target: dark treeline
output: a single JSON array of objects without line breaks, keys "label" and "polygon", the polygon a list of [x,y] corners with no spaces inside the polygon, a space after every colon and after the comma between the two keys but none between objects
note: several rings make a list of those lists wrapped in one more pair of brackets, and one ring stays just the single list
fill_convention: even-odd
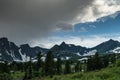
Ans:
[{"label": "dark treeline", "polygon": [[100,57],[98,51],[94,56],[90,56],[87,61],[87,71],[99,70],[106,67],[110,64],[114,64],[116,61],[116,55],[114,54],[107,55],[101,56]]},{"label": "dark treeline", "polygon": [[54,75],[68,74],[76,72],[90,71],[99,70],[106,67],[110,64],[114,64],[116,61],[116,54],[102,55],[101,57],[98,52],[93,56],[89,56],[87,60],[79,61],[75,61],[75,62],[71,60],[61,60],[61,58],[57,58],[56,62],[54,59],[54,56],[51,51],[49,51],[46,56],[45,61],[42,61],[42,57],[41,53],[42,52],[38,53],[37,57],[37,61],[36,62],[32,62],[32,60],[30,56],[30,61],[28,62],[16,62],[8,63],[6,60],[4,63],[0,63],[0,73],[4,73],[1,75],[6,77],[0,77],[0,80],[12,80],[10,76],[9,78],[8,75],[17,71],[23,72],[24,73],[24,77],[23,80],[31,79],[35,77],[43,77],[48,76],[52,77]]}]

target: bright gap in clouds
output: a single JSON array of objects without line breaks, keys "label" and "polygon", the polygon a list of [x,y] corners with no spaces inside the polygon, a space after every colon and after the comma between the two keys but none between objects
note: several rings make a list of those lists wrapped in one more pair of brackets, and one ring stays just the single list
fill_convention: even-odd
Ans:
[{"label": "bright gap in clouds", "polygon": [[[97,35],[85,36],[87,37],[83,36],[70,36],[56,37],[51,37],[38,40],[39,41],[33,40],[34,41],[30,44],[33,46],[37,46],[35,45],[41,46],[45,48],[50,48],[54,46],[56,44],[60,45],[63,41],[67,43],[65,44],[72,44],[85,47],[89,48],[94,47],[101,43],[102,43],[111,39],[115,40],[120,41],[120,33],[117,33],[113,34],[107,34]],[[42,42],[41,44],[39,43]]]}]

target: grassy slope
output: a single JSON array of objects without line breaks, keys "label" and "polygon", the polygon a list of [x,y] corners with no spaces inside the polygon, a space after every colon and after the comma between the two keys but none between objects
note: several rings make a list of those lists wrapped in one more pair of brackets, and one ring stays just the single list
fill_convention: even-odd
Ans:
[{"label": "grassy slope", "polygon": [[11,75],[14,80],[23,78],[24,77],[24,73],[22,72],[17,72],[19,71],[16,72],[11,74]]},{"label": "grassy slope", "polygon": [[76,73],[67,75],[55,76],[52,78],[47,77],[40,80],[120,80],[120,67],[112,67],[114,68],[109,68],[103,69],[99,71],[88,72],[84,73],[80,72],[81,73]]}]

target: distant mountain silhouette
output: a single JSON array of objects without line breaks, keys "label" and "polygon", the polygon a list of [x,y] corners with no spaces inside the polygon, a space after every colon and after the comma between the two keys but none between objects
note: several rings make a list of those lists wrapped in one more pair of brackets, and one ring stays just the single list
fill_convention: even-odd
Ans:
[{"label": "distant mountain silhouette", "polygon": [[76,58],[76,59],[81,57],[83,56],[87,56],[92,55],[97,51],[102,54],[103,53],[108,54],[108,52],[114,52],[112,53],[120,52],[120,42],[116,41],[111,39],[96,46],[92,48],[88,48],[80,46],[77,46],[73,44],[67,44],[64,42],[63,42],[59,45],[54,45],[51,49],[47,49],[43,48],[36,46],[38,47],[30,47],[29,44],[24,44],[20,45],[20,47],[15,44],[15,43],[8,41],[8,39],[4,37],[2,38],[0,38],[0,61],[6,60],[9,61],[27,61],[28,57],[33,57],[31,58],[35,59],[37,54],[41,51],[45,58],[45,55],[49,50],[52,51],[53,54],[55,58],[59,57],[65,59],[72,58]]},{"label": "distant mountain silhouette", "polygon": [[82,55],[86,52],[84,51],[88,51],[88,49],[86,47],[76,46],[72,44],[67,44],[64,42],[63,41],[60,45],[56,45],[54,46],[50,49],[53,53],[55,57],[65,57],[63,58],[68,57],[73,57]]},{"label": "distant mountain silhouette", "polygon": [[120,47],[120,42],[112,40],[111,38],[109,41],[104,42],[93,48],[91,49],[96,49],[97,51],[101,53],[105,53],[106,52],[114,49],[118,47]]}]

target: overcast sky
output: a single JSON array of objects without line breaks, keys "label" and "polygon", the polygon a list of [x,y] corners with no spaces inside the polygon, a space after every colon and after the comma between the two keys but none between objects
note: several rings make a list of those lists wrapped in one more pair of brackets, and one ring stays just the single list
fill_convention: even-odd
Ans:
[{"label": "overcast sky", "polygon": [[119,14],[120,8],[120,0],[0,0],[0,37],[8,37],[10,41],[12,41],[19,45],[24,43],[28,43],[32,46],[39,46],[49,48],[53,46],[55,44],[59,44],[63,41],[67,42],[66,43],[79,45],[88,47],[92,47],[98,44],[111,38],[114,39],[119,40],[119,33],[118,29],[120,30],[119,26],[120,18]]}]

